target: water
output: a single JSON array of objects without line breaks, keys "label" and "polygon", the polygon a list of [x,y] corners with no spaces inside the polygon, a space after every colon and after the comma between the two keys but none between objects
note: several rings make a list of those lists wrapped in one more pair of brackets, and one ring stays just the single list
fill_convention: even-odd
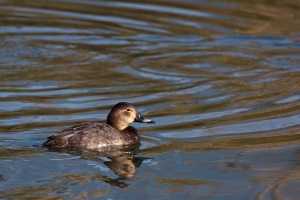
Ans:
[{"label": "water", "polygon": [[[298,199],[300,192],[299,128],[300,122],[300,44],[300,5],[298,1],[204,1],[200,0],[144,1],[11,1],[1,0],[0,6],[0,198],[8,199],[184,199]],[[120,100],[133,103],[143,115],[156,121],[155,125],[135,124],[142,135],[142,144],[138,152],[111,158],[94,152],[69,150],[54,151],[40,147],[47,137],[71,125],[90,120],[104,121],[111,107]]]}]

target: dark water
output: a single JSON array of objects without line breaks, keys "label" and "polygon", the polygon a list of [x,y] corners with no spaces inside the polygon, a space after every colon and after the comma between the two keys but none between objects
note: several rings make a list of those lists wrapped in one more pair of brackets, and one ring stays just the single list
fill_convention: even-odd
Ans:
[{"label": "dark water", "polygon": [[[298,199],[300,194],[300,46],[300,2],[296,0],[278,1],[206,1],[202,0],[112,1],[58,1],[0,0],[0,190],[0,196],[4,199],[208,199],[216,200],[251,199]],[[142,135],[142,146],[135,155],[125,154],[119,157],[108,157],[92,152],[71,150],[59,151],[45,149],[40,147],[48,136],[66,127],[88,120],[104,120],[111,107],[119,101],[131,102],[146,116],[156,121],[155,125],[135,125]]]}]

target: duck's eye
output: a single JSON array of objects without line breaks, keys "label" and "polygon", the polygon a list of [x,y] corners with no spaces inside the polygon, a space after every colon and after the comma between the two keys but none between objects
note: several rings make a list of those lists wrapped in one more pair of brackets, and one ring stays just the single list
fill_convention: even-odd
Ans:
[{"label": "duck's eye", "polygon": [[128,108],[127,111],[130,112],[132,110]]}]

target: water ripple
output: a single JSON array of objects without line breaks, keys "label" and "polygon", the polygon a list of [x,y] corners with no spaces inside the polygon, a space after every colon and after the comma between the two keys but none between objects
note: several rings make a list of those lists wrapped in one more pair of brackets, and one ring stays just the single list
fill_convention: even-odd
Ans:
[{"label": "water ripple", "polygon": [[[97,198],[104,195],[108,199],[119,199],[112,188],[118,186],[136,190],[125,194],[145,195],[149,192],[139,186],[151,183],[150,189],[162,190],[163,195],[152,198],[159,199],[167,194],[172,198],[185,198],[187,193],[181,193],[189,188],[189,198],[197,197],[206,199],[217,191],[220,199],[231,195],[246,190],[256,197],[269,193],[268,187],[258,195],[257,188],[264,188],[262,178],[268,184],[280,173],[280,178],[294,171],[277,170],[275,175],[270,175],[271,167],[282,163],[275,160],[268,166],[255,172],[257,154],[253,151],[255,163],[246,164],[249,160],[243,158],[249,149],[255,150],[260,145],[271,147],[300,142],[298,131],[300,125],[299,60],[299,5],[293,1],[263,2],[229,1],[167,1],[161,0],[144,2],[127,0],[123,1],[69,1],[65,0],[45,1],[0,1],[0,160],[2,164],[0,178],[1,188],[6,188],[0,195],[10,198],[52,195],[59,198],[69,197],[70,193],[78,194],[81,198]],[[105,121],[106,115],[114,104],[121,101],[132,102],[142,114],[156,121],[155,125],[134,124],[142,135],[141,155],[156,155],[155,159],[132,157],[132,167],[140,167],[143,159],[147,160],[135,178],[129,181],[117,178],[107,178],[116,175],[104,165],[109,159],[102,162],[90,161],[74,156],[68,157],[39,148],[48,136],[65,128],[84,121]],[[290,154],[276,158],[289,158],[286,169],[296,166],[297,150]],[[92,187],[96,188],[91,196],[87,193]],[[274,181],[272,189],[275,193],[278,187]],[[287,185],[294,182],[282,181]],[[253,179],[258,173],[259,180]],[[229,184],[227,180],[237,180]],[[243,181],[241,186],[241,177],[246,177]],[[193,180],[197,177],[204,180]],[[265,158],[257,164],[265,162]]]}]

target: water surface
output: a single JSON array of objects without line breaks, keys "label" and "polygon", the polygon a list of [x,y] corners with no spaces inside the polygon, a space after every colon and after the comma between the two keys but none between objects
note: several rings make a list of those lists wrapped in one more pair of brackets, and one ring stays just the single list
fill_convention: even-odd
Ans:
[{"label": "water surface", "polygon": [[[300,192],[299,128],[300,122],[300,5],[298,1],[191,1],[176,0],[138,1],[70,1],[66,0],[52,1],[4,1],[0,2],[0,189],[0,196],[4,199],[36,198],[61,199],[183,199],[298,199]],[[48,136],[69,126],[86,121],[104,121],[111,107],[119,101],[131,102],[146,116],[156,121],[156,125],[135,124],[142,136],[142,144],[138,152],[117,157],[109,157],[92,152],[70,150],[56,151],[40,147]]]}]

